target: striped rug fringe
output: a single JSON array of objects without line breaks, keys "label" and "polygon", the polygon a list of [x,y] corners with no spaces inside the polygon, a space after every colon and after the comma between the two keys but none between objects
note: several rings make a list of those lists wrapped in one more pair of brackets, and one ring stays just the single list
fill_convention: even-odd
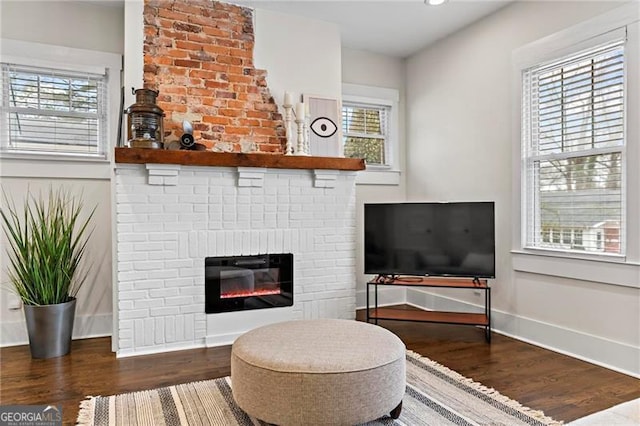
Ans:
[{"label": "striped rug fringe", "polygon": [[94,424],[95,412],[95,408],[96,400],[100,397],[92,396],[87,396],[84,400],[80,402],[79,412],[77,418],[76,425],[81,426],[90,426]]},{"label": "striped rug fringe", "polygon": [[509,407],[513,408],[526,414],[529,416],[538,420],[549,426],[562,425],[563,422],[555,420],[547,416],[541,411],[532,409],[519,403],[519,402],[503,395],[499,392],[482,384],[464,376],[453,370],[439,363],[410,350],[407,350],[407,357],[410,357],[441,372],[446,375],[470,388],[482,393]]}]

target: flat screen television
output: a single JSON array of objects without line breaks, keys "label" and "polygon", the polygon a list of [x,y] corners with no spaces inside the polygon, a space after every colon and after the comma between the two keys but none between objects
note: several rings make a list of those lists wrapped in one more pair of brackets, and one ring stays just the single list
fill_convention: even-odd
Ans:
[{"label": "flat screen television", "polygon": [[441,276],[485,278],[495,278],[495,225],[494,202],[441,202],[436,203],[408,203],[364,204],[364,268],[366,274],[394,275]]}]

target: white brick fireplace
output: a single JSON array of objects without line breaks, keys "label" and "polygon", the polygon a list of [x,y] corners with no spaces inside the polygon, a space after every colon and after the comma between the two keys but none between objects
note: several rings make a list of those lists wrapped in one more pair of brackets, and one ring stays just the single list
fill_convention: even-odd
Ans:
[{"label": "white brick fireplace", "polygon": [[[114,350],[121,356],[230,344],[242,333],[258,326],[282,320],[323,317],[353,319],[355,315],[355,172],[332,170],[304,170],[244,167],[209,167],[149,164],[117,164],[115,175],[116,266],[117,276],[114,292]],[[233,256],[266,253],[294,253],[294,306],[206,315],[204,307],[204,258],[210,256]]]}]

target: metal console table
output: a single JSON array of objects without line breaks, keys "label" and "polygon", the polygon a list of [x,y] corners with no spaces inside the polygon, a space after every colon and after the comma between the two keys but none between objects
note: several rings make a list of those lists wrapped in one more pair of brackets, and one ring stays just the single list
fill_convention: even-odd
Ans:
[{"label": "metal console table", "polygon": [[[488,344],[491,340],[491,290],[486,279],[435,278],[429,277],[390,277],[380,276],[367,283],[367,291],[366,298],[367,306],[366,310],[368,323],[373,319],[375,324],[380,320],[390,320],[411,321],[482,326],[485,330],[485,338]],[[485,308],[484,313],[431,311],[421,310],[409,310],[390,307],[378,307],[378,289],[380,285],[393,286],[418,287],[449,288],[467,289],[485,291]],[[374,307],[370,308],[370,286],[374,286]]]}]

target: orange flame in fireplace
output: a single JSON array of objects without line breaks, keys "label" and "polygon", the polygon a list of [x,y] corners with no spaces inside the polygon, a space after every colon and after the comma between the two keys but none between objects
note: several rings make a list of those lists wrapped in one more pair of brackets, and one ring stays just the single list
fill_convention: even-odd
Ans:
[{"label": "orange flame in fireplace", "polygon": [[232,291],[226,292],[220,295],[220,299],[225,299],[241,297],[261,296],[270,295],[277,295],[281,293],[279,288],[272,289],[264,289],[250,290],[242,290]]}]

